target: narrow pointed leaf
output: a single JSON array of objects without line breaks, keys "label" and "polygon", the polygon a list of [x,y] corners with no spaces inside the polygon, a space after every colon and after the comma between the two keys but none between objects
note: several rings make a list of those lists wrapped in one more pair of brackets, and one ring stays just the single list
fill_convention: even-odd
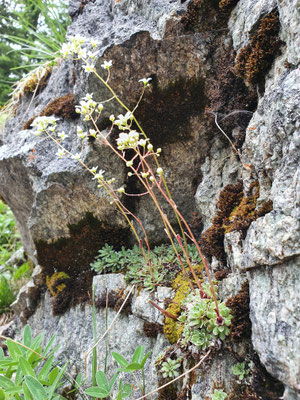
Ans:
[{"label": "narrow pointed leaf", "polygon": [[25,344],[28,348],[29,347],[31,346],[32,338],[31,329],[29,325],[26,325],[24,329],[23,336],[23,340],[24,346]]},{"label": "narrow pointed leaf", "polygon": [[52,366],[53,357],[52,357],[48,359],[41,369],[38,375],[38,379],[41,380],[45,381],[48,380],[49,371],[51,370]]},{"label": "narrow pointed leaf", "polygon": [[149,351],[145,356],[142,361],[141,364],[142,368],[144,368],[144,364],[145,366],[146,361],[150,355],[151,353],[151,351]]},{"label": "narrow pointed leaf", "polygon": [[132,358],[132,363],[139,363],[142,356],[144,352],[144,346],[138,346],[134,353],[133,357]]},{"label": "narrow pointed leaf", "polygon": [[24,376],[29,375],[35,378],[35,373],[33,369],[30,364],[29,364],[27,360],[26,360],[22,357],[20,357],[19,364],[21,368],[22,372]]},{"label": "narrow pointed leaf", "polygon": [[113,352],[111,353],[113,357],[117,362],[117,363],[121,365],[121,367],[126,368],[129,363],[119,354],[115,352]]},{"label": "narrow pointed leaf", "polygon": [[43,400],[47,400],[47,394],[44,388],[36,379],[31,376],[26,376],[25,378],[25,382],[31,394],[34,399]]}]

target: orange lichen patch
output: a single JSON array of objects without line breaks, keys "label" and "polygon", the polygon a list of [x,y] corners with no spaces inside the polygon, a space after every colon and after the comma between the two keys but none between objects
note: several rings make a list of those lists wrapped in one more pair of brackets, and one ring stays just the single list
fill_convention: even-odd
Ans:
[{"label": "orange lichen patch", "polygon": [[238,342],[245,338],[251,338],[251,322],[249,316],[249,310],[250,312],[249,303],[249,285],[248,281],[245,281],[242,286],[240,291],[234,296],[228,298],[226,302],[226,306],[230,308],[233,316],[231,323],[230,331],[229,335],[231,340],[234,342]]},{"label": "orange lichen patch", "polygon": [[277,53],[281,42],[278,37],[280,26],[278,11],[273,11],[261,20],[257,33],[251,36],[250,40],[250,44],[241,49],[236,59],[235,69],[234,70],[237,76],[241,77],[248,85],[260,82],[270,68]]}]

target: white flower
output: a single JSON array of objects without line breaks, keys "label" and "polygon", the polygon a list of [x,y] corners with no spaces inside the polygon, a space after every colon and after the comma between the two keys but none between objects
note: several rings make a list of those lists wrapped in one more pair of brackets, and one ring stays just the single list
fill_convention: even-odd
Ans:
[{"label": "white flower", "polygon": [[118,193],[125,193],[125,189],[123,186],[119,188],[117,190]]},{"label": "white flower", "polygon": [[126,164],[127,167],[131,167],[133,165],[133,161],[131,160],[129,161],[127,161]]},{"label": "white flower", "polygon": [[153,150],[153,146],[150,142],[147,146],[148,151],[152,152],[151,151]]},{"label": "white flower", "polygon": [[147,140],[145,139],[140,139],[138,143],[140,146],[145,147],[145,146],[147,142]]},{"label": "white flower", "polygon": [[160,148],[157,149],[157,154],[161,153],[162,149]]},{"label": "white flower", "polygon": [[78,161],[80,161],[80,153],[77,153],[73,155],[72,158]]},{"label": "white flower", "polygon": [[148,177],[149,173],[150,172],[145,172],[141,173],[142,178],[144,178],[144,179]]},{"label": "white flower", "polygon": [[150,176],[149,180],[152,182],[156,181],[154,180],[156,179],[152,176]]},{"label": "white flower", "polygon": [[119,150],[124,150],[130,148],[136,148],[139,143],[139,134],[137,131],[133,130],[128,133],[129,134],[122,132],[119,134],[119,138],[117,140],[117,146]]},{"label": "white flower", "polygon": [[104,70],[105,69],[109,69],[112,65],[112,60],[108,61],[104,61],[103,65],[102,63],[101,66]]},{"label": "white flower", "polygon": [[92,40],[91,43],[91,44],[93,48],[93,49],[97,47],[98,43],[96,41]]},{"label": "white flower", "polygon": [[89,135],[95,138],[96,138],[97,133],[96,130],[92,129],[89,130]]},{"label": "white flower", "polygon": [[93,64],[87,64],[83,66],[83,68],[87,73],[94,72],[95,72],[95,68]]},{"label": "white flower", "polygon": [[103,109],[103,104],[100,103],[97,108],[97,109],[100,113]]},{"label": "white flower", "polygon": [[128,112],[124,115],[120,114],[119,116],[118,114],[118,118],[119,119],[115,120],[115,124],[121,129],[125,127],[127,127],[128,124],[127,123],[129,119],[132,120],[133,118],[133,116],[131,112]]},{"label": "white flower", "polygon": [[111,116],[110,114],[110,118],[109,116],[110,121],[114,122],[115,118],[116,117],[112,114]]},{"label": "white flower", "polygon": [[163,176],[163,170],[160,166],[158,169],[157,167],[157,174],[161,176],[162,174]]},{"label": "white flower", "polygon": [[96,172],[98,168],[98,166],[91,168],[90,171],[91,173],[96,174]]},{"label": "white flower", "polygon": [[63,158],[66,154],[66,153],[63,149],[59,149],[61,150],[58,150],[56,154],[59,158]]},{"label": "white flower", "polygon": [[57,134],[58,136],[61,140],[65,140],[67,136],[63,130],[62,132],[60,132]]},{"label": "white flower", "polygon": [[96,180],[98,180],[98,182],[103,180],[104,178],[103,173],[104,175],[105,171],[101,169],[102,170],[97,171],[99,172],[95,174],[93,179]]},{"label": "white flower", "polygon": [[153,78],[143,78],[138,81],[141,82],[145,85],[143,86],[147,87],[150,86],[149,83],[152,79]]},{"label": "white flower", "polygon": [[87,93],[85,97],[84,96],[83,100],[88,101],[93,99],[93,93]]}]

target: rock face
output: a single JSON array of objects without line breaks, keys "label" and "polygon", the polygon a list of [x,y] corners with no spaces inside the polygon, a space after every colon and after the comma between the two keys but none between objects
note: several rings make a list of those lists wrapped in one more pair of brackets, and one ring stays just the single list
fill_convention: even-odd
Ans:
[{"label": "rock face", "polygon": [[[113,60],[110,83],[124,102],[132,109],[140,96],[139,79],[151,77],[152,83],[135,114],[156,148],[162,147],[161,164],[175,201],[198,236],[205,231],[209,242],[206,248],[216,276],[227,275],[220,289],[222,299],[231,298],[241,292],[244,281],[248,279],[252,331],[236,342],[232,341],[212,357],[198,375],[182,383],[185,395],[194,400],[210,397],[214,388],[223,387],[231,399],[279,399],[283,393],[279,380],[284,386],[284,399],[300,399],[299,316],[299,199],[300,131],[299,127],[300,79],[299,69],[300,19],[297,0],[227,0],[206,2],[201,0],[174,1],[156,0],[87,1],[71,0],[69,9],[72,21],[67,35],[79,35],[98,41],[97,71],[103,75],[102,61]],[[85,73],[80,62],[62,61],[53,71],[45,88],[34,99],[30,93],[22,97],[15,114],[8,122],[1,138],[0,157],[0,193],[15,214],[26,251],[40,267],[44,278],[57,271],[69,274],[72,284],[64,303],[53,312],[66,312],[61,316],[50,316],[50,299],[43,289],[45,283],[41,277],[24,289],[15,308],[23,320],[33,313],[30,322],[36,332],[43,330],[65,338],[66,347],[60,358],[69,357],[78,370],[80,355],[74,345],[85,342],[89,348],[92,338],[91,319],[91,307],[75,305],[89,299],[93,277],[89,267],[99,248],[105,243],[119,247],[133,245],[134,239],[121,216],[111,207],[109,199],[73,158],[57,159],[55,143],[35,137],[25,121],[46,111],[50,103],[72,93],[77,104],[86,93],[93,93],[97,101],[107,99],[107,92],[92,75]],[[128,178],[126,168],[103,144],[92,142],[82,145],[76,134],[77,126],[85,126],[75,115],[72,101],[67,111],[56,110],[59,129],[68,133],[67,148],[73,153],[81,152],[81,157],[90,167],[97,165],[116,180],[116,187],[125,185],[128,191],[138,193],[142,190],[133,178]],[[161,333],[155,338],[145,338],[142,328],[143,323],[162,323],[156,310],[147,305],[148,297],[144,292],[139,296],[135,293],[129,314],[121,316],[110,337],[117,351],[130,353],[140,343],[153,350],[152,361],[166,344]],[[145,196],[126,199],[126,206],[143,221],[152,245],[166,241],[160,220],[149,198]],[[233,364],[243,360],[255,362],[250,390],[239,386],[230,370]],[[123,112],[117,102],[109,102],[98,125],[103,130],[107,129],[109,115]],[[115,290],[118,286],[113,277],[97,277],[96,282],[97,293],[105,288]],[[154,389],[159,382],[153,368],[149,373],[149,387]],[[218,245],[225,256],[216,261],[209,249]],[[102,332],[105,311],[99,309],[97,324]],[[166,288],[157,293],[163,307],[163,298],[171,296]],[[171,211],[167,207],[163,209],[174,223]],[[39,290],[42,298],[35,311]],[[238,184],[243,188],[231,197]],[[275,390],[268,393],[266,382]],[[169,392],[168,398],[179,398]],[[125,327],[129,334],[123,337]]]}]

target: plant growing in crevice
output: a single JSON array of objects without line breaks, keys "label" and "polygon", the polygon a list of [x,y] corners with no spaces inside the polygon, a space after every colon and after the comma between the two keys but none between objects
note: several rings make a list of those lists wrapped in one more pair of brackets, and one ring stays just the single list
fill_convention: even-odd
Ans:
[{"label": "plant growing in crevice", "polygon": [[[100,103],[94,102],[92,94],[87,94],[76,108],[77,112],[83,117],[83,121],[93,125],[93,129],[87,128],[86,132],[81,126],[77,128],[78,136],[83,139],[91,136],[104,145],[109,147],[115,155],[121,159],[129,170],[128,176],[134,175],[143,187],[145,191],[137,196],[149,195],[155,204],[163,223],[165,232],[173,247],[179,263],[188,281],[192,292],[196,293],[195,286],[199,289],[199,293],[204,293],[201,282],[196,275],[188,251],[187,240],[191,240],[197,250],[206,271],[218,319],[222,322],[223,318],[219,312],[219,305],[215,294],[206,259],[203,255],[191,229],[172,198],[165,179],[163,170],[157,161],[161,151],[160,147],[155,150],[136,118],[134,113],[140,102],[146,89],[150,86],[151,78],[145,78],[140,80],[143,86],[141,96],[133,110],[129,110],[127,106],[120,100],[108,83],[110,75],[111,61],[106,61],[101,65],[107,72],[107,79],[102,78],[95,69],[97,43],[86,44],[84,38],[74,37],[69,44],[63,45],[62,54],[82,61],[83,67],[87,73],[94,73],[99,80],[111,93],[113,97]],[[150,247],[146,232],[141,221],[126,207],[122,201],[124,195],[133,195],[126,192],[125,187],[113,188],[114,178],[108,179],[104,176],[105,172],[97,167],[90,168],[83,161],[79,153],[74,155],[62,145],[66,133],[55,133],[56,123],[55,118],[38,117],[32,124],[37,128],[36,135],[45,134],[47,138],[55,142],[59,147],[58,156],[62,157],[67,154],[71,156],[90,172],[98,183],[98,187],[104,189],[107,195],[111,198],[112,202],[123,215],[127,221],[135,236],[149,270],[153,284],[155,278],[151,260]],[[104,102],[112,99],[116,100],[127,112],[116,117],[112,115],[110,119],[112,123],[109,131],[105,133],[100,131],[97,124],[104,107]],[[157,196],[157,191],[174,213],[180,229],[181,235],[176,232],[165,212],[161,203]],[[120,132],[115,145],[110,140],[110,135],[116,127]],[[134,224],[138,224],[143,233],[144,237],[141,239]],[[188,274],[183,261],[184,258],[192,275],[193,281]],[[178,243],[183,254],[183,258],[178,251],[174,243]],[[91,50],[83,47],[84,44],[90,46]],[[132,129],[134,124],[137,129]]]},{"label": "plant growing in crevice", "polygon": [[228,398],[227,394],[221,389],[215,389],[213,394],[212,395],[212,400],[226,400],[224,399]]},{"label": "plant growing in crevice", "polygon": [[161,366],[159,369],[162,374],[164,378],[173,378],[179,376],[179,374],[178,370],[181,366],[182,357],[180,357],[176,359],[172,359],[169,357],[165,360],[167,361],[162,362]]},{"label": "plant growing in crevice", "polygon": [[240,381],[244,379],[249,374],[249,370],[246,367],[246,363],[244,362],[240,362],[242,363],[237,363],[233,365],[232,370],[233,374],[238,377]]},{"label": "plant growing in crevice", "polygon": [[229,327],[231,323],[232,316],[230,313],[230,309],[222,302],[218,301],[220,319],[215,307],[211,292],[208,285],[203,285],[204,290],[204,294],[196,293],[197,294],[190,293],[184,302],[184,310],[178,319],[180,321],[184,323],[184,325],[181,342],[184,346],[190,343],[203,350],[212,345],[213,341],[219,338],[219,339],[224,340],[229,333]]}]

